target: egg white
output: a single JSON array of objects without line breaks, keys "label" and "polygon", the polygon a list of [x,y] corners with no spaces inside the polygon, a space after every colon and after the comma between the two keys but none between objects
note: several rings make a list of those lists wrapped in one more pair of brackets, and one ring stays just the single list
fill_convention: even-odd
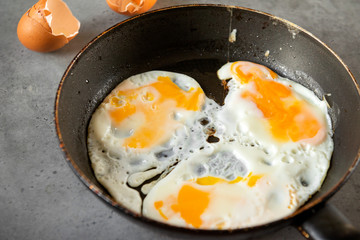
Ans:
[{"label": "egg white", "polygon": [[[149,85],[155,82],[159,76],[168,77],[182,90],[187,91],[192,88],[198,88],[199,84],[193,79],[185,75],[181,74],[163,71],[152,71],[133,76],[125,80],[114,89],[101,104],[94,113],[90,122],[88,129],[88,152],[95,175],[99,182],[107,189],[117,202],[121,203],[125,207],[137,213],[141,213],[141,206],[142,202],[138,187],[143,194],[145,195],[158,180],[148,182],[149,179],[162,174],[162,176],[166,174],[171,166],[181,159],[186,159],[191,152],[196,152],[199,148],[203,146],[202,142],[206,140],[206,135],[202,130],[199,120],[203,117],[204,113],[197,111],[185,111],[181,109],[177,109],[170,117],[176,119],[178,125],[176,129],[172,132],[167,140],[161,144],[144,150],[128,148],[122,146],[124,139],[131,136],[133,129],[144,123],[141,119],[141,113],[135,113],[124,120],[122,124],[123,128],[118,130],[113,124],[109,112],[112,107],[109,102],[111,97],[115,96],[119,90],[136,89],[140,87]],[[211,100],[206,99],[203,107],[205,112],[207,108],[215,108],[217,104]]]},{"label": "egg white", "polygon": [[[88,148],[90,157],[95,174],[100,183],[104,185],[115,199],[129,209],[152,219],[174,225],[193,228],[194,226],[185,220],[180,213],[171,211],[171,206],[163,206],[163,213],[155,206],[156,202],[172,197],[176,198],[182,186],[189,184],[210,194],[210,203],[201,216],[202,224],[199,228],[210,229],[230,229],[254,226],[274,221],[289,215],[301,206],[320,188],[329,167],[333,147],[331,125],[326,103],[318,99],[312,91],[286,78],[278,77],[275,81],[291,88],[296,97],[307,102],[326,126],[326,137],[320,144],[314,145],[305,141],[293,142],[279,142],[274,139],[262,123],[262,114],[255,104],[238,97],[245,88],[236,82],[230,70],[231,62],[219,69],[218,74],[220,80],[227,80],[229,91],[223,106],[206,97],[200,111],[193,112],[179,111],[173,116],[183,120],[167,141],[146,151],[134,151],[120,147],[119,136],[124,137],[140,123],[136,115],[126,124],[127,128],[114,130],[108,115],[106,99],[95,112],[89,126]],[[118,86],[123,89],[139,87],[154,82],[158,76],[170,76],[173,82],[186,91],[193,87],[200,87],[194,79],[181,74],[159,71],[153,71],[131,77]],[[206,186],[200,185],[193,181],[203,177],[217,177],[229,182],[241,176],[244,180],[230,184],[224,182]],[[257,174],[262,176],[250,187],[250,177]],[[209,136],[214,137],[216,141],[209,141]],[[145,197],[143,202],[139,192]],[[246,87],[251,90],[251,84]]]}]

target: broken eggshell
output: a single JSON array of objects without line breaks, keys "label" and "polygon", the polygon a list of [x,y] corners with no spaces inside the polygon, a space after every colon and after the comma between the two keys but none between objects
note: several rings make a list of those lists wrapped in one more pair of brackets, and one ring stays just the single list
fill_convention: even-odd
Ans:
[{"label": "broken eggshell", "polygon": [[23,15],[18,24],[17,30],[17,34],[20,41],[24,46],[31,50],[41,52],[49,52],[54,51],[62,47],[77,35],[80,27],[80,22],[74,17],[66,4],[61,0],[41,0],[34,5]]},{"label": "broken eggshell", "polygon": [[128,16],[140,14],[145,12],[152,8],[153,6],[156,2],[156,0],[106,0],[107,3],[112,10],[116,12],[124,15],[128,15]]}]

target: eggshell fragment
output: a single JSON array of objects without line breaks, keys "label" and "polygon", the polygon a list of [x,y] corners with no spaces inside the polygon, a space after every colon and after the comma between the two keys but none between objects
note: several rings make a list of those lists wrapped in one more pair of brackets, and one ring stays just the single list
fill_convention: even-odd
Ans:
[{"label": "eggshell fragment", "polygon": [[149,10],[156,2],[156,0],[106,0],[107,3],[112,10],[118,13],[125,15],[134,15],[143,13]]},{"label": "eggshell fragment", "polygon": [[21,43],[30,50],[41,52],[49,52],[54,51],[62,47],[77,35],[80,27],[80,23],[72,14],[66,3],[60,0],[41,0],[34,5],[23,15],[18,24],[17,31],[18,37]]}]

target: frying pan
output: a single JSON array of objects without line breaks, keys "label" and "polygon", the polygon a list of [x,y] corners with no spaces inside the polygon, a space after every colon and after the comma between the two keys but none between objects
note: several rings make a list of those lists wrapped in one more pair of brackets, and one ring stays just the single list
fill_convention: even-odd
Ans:
[{"label": "frying pan", "polygon": [[[340,212],[326,202],[344,183],[353,171],[359,161],[360,131],[360,103],[359,88],[351,73],[339,57],[323,43],[307,31],[287,21],[265,13],[245,8],[219,5],[185,5],[158,10],[133,17],[114,26],[99,35],[80,51],[70,64],[62,78],[56,95],[55,112],[56,128],[61,147],[70,166],[86,186],[104,201],[143,226],[178,236],[193,238],[194,236],[206,239],[223,237],[241,239],[263,234],[289,224],[296,226],[304,236],[319,239],[360,239],[360,234],[344,217]],[[244,229],[224,230],[196,230],[171,226],[148,219],[128,210],[114,200],[95,178],[87,153],[87,127],[92,114],[108,93],[123,80],[133,75],[150,70],[166,70],[187,74],[198,81],[207,95],[221,104],[225,96],[224,90],[216,76],[217,69],[227,62],[245,60],[262,64],[272,69],[280,75],[287,77],[313,90],[321,100],[324,96],[329,103],[334,132],[334,150],[328,174],[320,190],[304,205],[289,217],[268,224]],[[237,30],[236,41],[230,43],[229,36],[233,29]]]}]

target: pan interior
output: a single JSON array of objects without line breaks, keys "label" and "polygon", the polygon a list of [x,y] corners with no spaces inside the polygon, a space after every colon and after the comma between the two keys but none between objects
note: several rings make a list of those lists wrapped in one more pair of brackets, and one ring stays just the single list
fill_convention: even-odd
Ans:
[{"label": "pan interior", "polygon": [[[58,133],[70,163],[74,170],[88,186],[94,186],[98,194],[106,200],[111,202],[111,197],[97,181],[92,171],[87,153],[87,127],[92,114],[96,108],[111,90],[123,80],[132,75],[152,70],[167,70],[186,74],[196,79],[209,97],[221,104],[226,94],[217,77],[216,72],[222,65],[229,61],[245,60],[262,64],[269,67],[279,74],[302,84],[314,91],[321,100],[325,96],[331,108],[331,114],[334,127],[334,151],[330,169],[321,189],[306,205],[318,202],[323,198],[331,195],[343,181],[358,158],[360,142],[360,113],[359,108],[360,104],[359,91],[351,75],[343,64],[327,47],[307,33],[293,25],[268,15],[246,9],[206,5],[177,7],[142,15],[119,24],[106,32],[88,45],[74,60],[63,77],[58,94],[56,112]],[[229,42],[229,33],[237,29],[236,42]]]}]

